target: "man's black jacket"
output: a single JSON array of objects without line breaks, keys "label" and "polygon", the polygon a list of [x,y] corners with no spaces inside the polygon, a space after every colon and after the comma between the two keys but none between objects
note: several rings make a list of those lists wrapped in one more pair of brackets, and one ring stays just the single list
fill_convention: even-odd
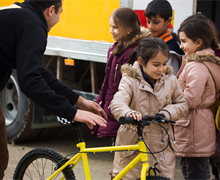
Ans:
[{"label": "man's black jacket", "polygon": [[77,110],[73,105],[77,102],[79,96],[68,87],[59,82],[52,74],[43,67],[42,56],[45,50],[47,42],[47,23],[42,11],[35,2],[25,2],[23,3],[16,3],[9,8],[0,9],[0,91],[4,88],[12,72],[12,69],[17,69],[18,82],[21,90],[25,95],[44,108],[56,114],[61,117],[67,118],[69,120],[73,120]]}]

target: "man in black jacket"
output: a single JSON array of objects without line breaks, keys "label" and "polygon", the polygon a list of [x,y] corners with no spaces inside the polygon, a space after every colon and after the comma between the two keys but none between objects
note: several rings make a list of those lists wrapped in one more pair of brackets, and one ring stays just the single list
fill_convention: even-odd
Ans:
[{"label": "man in black jacket", "polygon": [[[17,76],[21,91],[36,103],[59,116],[67,119],[86,123],[89,128],[91,128],[95,125],[106,126],[106,122],[104,118],[107,118],[106,115],[99,105],[92,101],[86,100],[72,91],[72,89],[62,84],[48,71],[43,67],[42,56],[46,48],[48,32],[59,20],[62,9],[62,0],[26,0],[22,3],[16,3],[10,6],[0,8],[0,91],[4,88],[12,72],[12,69],[17,69]],[[0,105],[0,179],[2,179],[8,162],[8,155],[5,122],[1,107]],[[79,109],[73,106],[77,105]]]}]

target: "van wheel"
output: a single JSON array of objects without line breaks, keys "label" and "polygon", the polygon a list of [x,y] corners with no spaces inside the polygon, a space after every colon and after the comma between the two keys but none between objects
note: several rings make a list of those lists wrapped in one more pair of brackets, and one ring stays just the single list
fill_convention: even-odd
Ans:
[{"label": "van wheel", "polygon": [[6,125],[8,142],[20,142],[29,140],[37,136],[41,130],[42,129],[30,129],[31,124],[33,116],[33,102],[24,95],[21,91],[18,83],[16,70],[13,70],[12,75],[11,75],[9,80],[4,89],[1,91],[0,96],[0,101],[4,115],[5,115],[5,121]]}]

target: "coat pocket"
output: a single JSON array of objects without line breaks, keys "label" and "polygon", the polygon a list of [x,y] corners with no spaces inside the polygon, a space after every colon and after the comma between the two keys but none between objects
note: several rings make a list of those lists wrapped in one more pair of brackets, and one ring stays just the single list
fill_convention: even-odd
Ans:
[{"label": "coat pocket", "polygon": [[[134,145],[138,143],[138,137],[137,132],[131,129],[124,125],[121,125],[119,129],[117,135],[116,141],[116,145]],[[134,154],[135,154],[136,151],[122,151],[121,153],[122,157],[128,157]]]},{"label": "coat pocket", "polygon": [[190,133],[190,127],[191,123],[190,122],[190,118],[185,118],[187,119],[181,119],[177,121],[176,122],[174,126],[174,132],[175,140],[176,144],[180,144],[185,143],[186,145],[189,141]]}]

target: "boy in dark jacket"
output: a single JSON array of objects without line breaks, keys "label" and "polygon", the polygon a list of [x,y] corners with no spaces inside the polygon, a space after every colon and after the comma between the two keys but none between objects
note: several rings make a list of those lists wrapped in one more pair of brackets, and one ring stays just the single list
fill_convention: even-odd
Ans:
[{"label": "boy in dark jacket", "polygon": [[[0,92],[4,88],[12,72],[12,69],[17,69],[17,76],[21,91],[28,97],[36,103],[44,108],[57,115],[70,121],[73,120],[86,123],[89,128],[91,128],[95,125],[105,126],[106,120],[103,118],[107,118],[105,113],[101,107],[96,103],[85,99],[72,91],[72,89],[62,84],[48,71],[44,67],[42,61],[42,56],[46,48],[48,32],[59,20],[62,9],[62,0],[26,0],[22,3],[16,3],[10,6],[0,8],[0,88]],[[7,139],[4,114],[0,105],[0,179],[2,179],[4,175],[4,171],[7,166],[8,160]],[[73,106],[77,105],[79,109]]]},{"label": "boy in dark jacket", "polygon": [[179,70],[182,61],[182,57],[185,53],[180,49],[179,44],[175,38],[171,35],[171,31],[167,28],[171,22],[172,18],[172,8],[170,4],[167,0],[152,0],[148,5],[145,11],[144,15],[146,16],[148,29],[151,31],[153,37],[157,37],[163,39],[166,43],[170,51],[170,57],[168,61],[168,65],[172,66],[174,71],[174,75],[176,75]]}]

